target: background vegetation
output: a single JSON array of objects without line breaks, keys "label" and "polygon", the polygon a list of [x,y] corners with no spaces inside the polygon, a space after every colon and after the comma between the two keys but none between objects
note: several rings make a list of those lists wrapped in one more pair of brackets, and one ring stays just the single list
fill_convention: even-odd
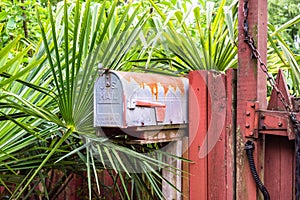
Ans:
[{"label": "background vegetation", "polygon": [[[2,0],[0,4],[0,174],[1,195],[7,195],[11,198],[39,198],[54,199],[73,173],[81,175],[87,183],[88,192],[82,193],[90,198],[104,198],[103,191],[114,195],[118,194],[123,199],[140,199],[139,195],[143,193],[143,199],[163,198],[160,181],[164,180],[160,173],[160,169],[167,166],[163,161],[163,156],[170,156],[159,150],[161,144],[142,146],[121,144],[105,137],[96,137],[92,126],[93,116],[93,84],[97,75],[97,67],[99,62],[106,68],[128,71],[142,71],[181,76],[194,69],[211,69],[223,71],[237,67],[237,1],[156,1],[152,0],[127,2],[123,1],[68,1],[47,3],[47,1]],[[275,76],[278,68],[285,69],[291,91],[295,96],[300,94],[299,82],[300,78],[299,65],[299,1],[287,1],[269,0],[269,35],[268,64],[270,72]],[[110,188],[102,183],[100,177],[106,168],[116,184]],[[63,173],[60,181],[51,180],[54,170],[59,170]],[[130,169],[129,159],[139,169]],[[144,173],[131,173],[137,170]]]}]

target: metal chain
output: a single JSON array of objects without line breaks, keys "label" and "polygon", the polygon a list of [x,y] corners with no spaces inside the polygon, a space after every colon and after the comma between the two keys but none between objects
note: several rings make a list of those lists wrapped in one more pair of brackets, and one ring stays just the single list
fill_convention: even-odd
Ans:
[{"label": "metal chain", "polygon": [[254,41],[254,39],[250,36],[249,31],[248,17],[249,9],[249,5],[248,0],[245,0],[244,3],[243,14],[244,12],[244,21],[243,26],[245,37],[244,41],[247,43],[251,50],[252,56],[259,62],[261,70],[266,74],[267,80],[271,86],[276,92],[280,101],[282,102],[287,112],[292,113],[292,109],[291,107],[286,100],[282,92],[277,86],[275,79],[273,77],[268,71],[267,65],[262,61],[260,53],[256,47]]},{"label": "metal chain", "polygon": [[295,154],[296,162],[295,171],[296,175],[295,180],[295,192],[296,200],[300,200],[300,123],[296,116],[293,112],[292,108],[288,103],[285,98],[282,92],[278,87],[273,77],[268,71],[266,64],[262,61],[261,56],[258,50],[255,45],[253,38],[250,36],[249,31],[248,17],[249,9],[249,0],[244,0],[244,5],[243,9],[244,19],[243,26],[245,37],[244,41],[248,44],[249,48],[250,47],[253,58],[256,58],[260,65],[261,70],[266,74],[267,80],[271,86],[276,92],[280,101],[281,101],[289,115],[289,117],[294,127],[295,137]]}]

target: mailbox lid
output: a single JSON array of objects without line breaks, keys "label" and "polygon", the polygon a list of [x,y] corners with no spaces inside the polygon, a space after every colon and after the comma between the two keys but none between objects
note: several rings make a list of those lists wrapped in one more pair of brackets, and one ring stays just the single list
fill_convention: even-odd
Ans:
[{"label": "mailbox lid", "polygon": [[124,127],[124,105],[123,97],[124,93],[122,83],[118,75],[114,71],[109,71],[109,72],[99,75],[95,83],[94,88],[94,127]]},{"label": "mailbox lid", "polygon": [[166,76],[162,75],[131,72],[108,71],[97,79],[95,86],[95,105],[96,111],[95,122],[95,126],[117,127],[124,128],[132,126],[146,126],[172,124],[182,124],[187,123],[188,80],[187,78]]}]

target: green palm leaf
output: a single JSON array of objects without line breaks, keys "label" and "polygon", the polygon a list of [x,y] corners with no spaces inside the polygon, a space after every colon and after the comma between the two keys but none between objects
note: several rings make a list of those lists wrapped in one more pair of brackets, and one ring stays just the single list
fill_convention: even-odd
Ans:
[{"label": "green palm leaf", "polygon": [[[213,69],[221,71],[237,66],[237,48],[234,41],[237,39],[237,32],[235,31],[237,26],[237,8],[236,10],[237,1],[234,1],[231,6],[225,8],[225,0],[222,0],[217,10],[214,8],[215,4],[211,2],[206,2],[206,7],[202,7],[202,5],[197,5],[193,7],[193,15],[189,15],[189,21],[185,22],[187,14],[179,10],[174,13],[175,20],[165,22],[166,26],[163,36],[168,48],[174,53],[185,66],[186,73],[191,70],[202,69]],[[167,20],[168,18],[153,1],[150,1],[153,6],[161,18]],[[206,23],[203,21],[206,17]]]},{"label": "green palm leaf", "polygon": [[[138,153],[129,146],[123,146],[113,142],[106,141],[107,138],[95,137],[95,131],[93,127],[93,84],[98,75],[97,70],[98,63],[102,63],[106,68],[117,69],[128,69],[131,65],[128,59],[136,56],[140,44],[137,39],[151,15],[149,11],[142,12],[139,4],[130,3],[124,8],[119,7],[117,0],[113,1],[110,7],[106,8],[106,1],[102,4],[88,2],[82,3],[78,0],[69,4],[65,1],[57,4],[56,12],[52,13],[52,6],[48,5],[49,17],[49,24],[44,24],[39,20],[43,40],[27,68],[12,75],[8,74],[1,86],[12,84],[9,91],[3,90],[1,98],[3,105],[3,118],[11,120],[0,122],[6,125],[5,132],[9,131],[14,134],[2,135],[4,144],[0,148],[7,154],[0,154],[0,164],[15,158],[15,163],[10,161],[8,166],[3,165],[0,169],[14,173],[16,169],[29,167],[33,170],[27,172],[27,176],[21,178],[12,194],[12,198],[19,198],[23,196],[29,185],[33,186],[46,179],[41,170],[53,166],[73,164],[73,160],[67,161],[69,155],[76,155],[79,161],[86,165],[86,169],[88,176],[89,189],[91,198],[91,181],[93,176],[97,177],[97,169],[112,168],[119,176],[127,198],[131,198],[124,177],[129,177],[137,179],[141,176],[131,176],[130,173],[135,170],[143,170],[153,189],[149,194],[162,197],[161,189],[157,181],[164,179],[161,175],[152,171],[157,166],[168,166],[162,162],[152,157],[152,155]],[[134,180],[138,192],[150,190],[143,180]],[[26,163],[20,164],[24,160],[17,156],[20,150],[25,148],[30,149],[25,155]],[[89,142],[80,145],[69,142],[78,136]],[[11,141],[18,137],[27,140],[17,144],[17,150],[14,150]],[[130,160],[137,164],[130,172],[127,168],[128,164],[126,160]],[[26,117],[14,119],[10,117],[19,112],[24,113]],[[97,189],[100,181],[96,179]],[[13,136],[18,130],[20,135]],[[41,156],[36,159],[36,152]],[[17,57],[22,57],[25,51]],[[43,56],[47,54],[47,61]],[[29,189],[28,193],[35,192]],[[45,197],[49,196],[46,190]],[[35,131],[43,129],[47,131]],[[17,124],[17,128],[12,128]],[[128,157],[124,161],[123,157]]]}]

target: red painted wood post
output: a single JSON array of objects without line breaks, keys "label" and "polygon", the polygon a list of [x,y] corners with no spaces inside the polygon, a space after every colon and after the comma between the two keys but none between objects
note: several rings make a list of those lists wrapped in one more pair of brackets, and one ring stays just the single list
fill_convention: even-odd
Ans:
[{"label": "red painted wood post", "polygon": [[234,70],[229,70],[226,75],[219,72],[207,71],[196,71],[190,72],[189,105],[189,158],[192,162],[189,167],[190,171],[190,200],[230,199],[234,198],[234,146],[234,131],[232,115],[233,112],[232,97],[234,85]]},{"label": "red painted wood post", "polygon": [[[245,119],[246,103],[250,101],[259,101],[260,109],[265,109],[267,104],[266,97],[266,77],[258,65],[256,60],[252,59],[251,52],[248,46],[244,41],[244,37],[245,37],[243,28],[244,22],[244,15],[243,11],[244,5],[244,0],[240,0],[239,5],[238,16],[239,20],[238,31],[239,31],[238,56],[237,99],[237,155],[236,159],[237,165],[237,172],[236,199],[241,200],[257,199],[257,188],[250,172],[248,161],[245,154],[244,145],[247,139],[243,136],[246,130],[245,123]],[[261,55],[262,60],[265,62],[267,53],[267,0],[249,0],[249,14],[248,18],[249,28],[249,33],[254,39],[256,45]],[[255,142],[255,148],[254,157],[257,167],[260,172],[263,172],[264,139],[262,136],[257,140]],[[261,178],[262,174],[260,174]]]},{"label": "red painted wood post", "polygon": [[236,187],[236,168],[235,164],[236,140],[236,123],[235,125],[236,117],[236,86],[237,82],[236,81],[237,71],[233,69],[230,69],[226,71],[226,90],[227,98],[226,121],[226,125],[225,140],[224,142],[226,146],[226,182],[226,188],[227,192],[226,195],[226,199],[229,200],[235,199]]},{"label": "red painted wood post", "polygon": [[203,143],[207,130],[207,71],[192,71],[189,75],[189,153],[188,151],[189,158],[192,162],[189,167],[190,179],[190,200],[195,200],[197,199],[202,200],[206,200],[208,195],[207,186],[207,157],[200,158],[199,153]]},{"label": "red painted wood post", "polygon": [[226,170],[227,166],[226,159],[227,158],[226,153],[227,146],[226,141],[226,118],[227,100],[225,84],[225,74],[219,72],[213,71],[208,71],[208,78],[207,82],[208,94],[208,100],[207,104],[208,112],[208,129],[206,134],[207,140],[207,150],[206,154],[208,161],[208,199],[227,199],[227,179]]}]

